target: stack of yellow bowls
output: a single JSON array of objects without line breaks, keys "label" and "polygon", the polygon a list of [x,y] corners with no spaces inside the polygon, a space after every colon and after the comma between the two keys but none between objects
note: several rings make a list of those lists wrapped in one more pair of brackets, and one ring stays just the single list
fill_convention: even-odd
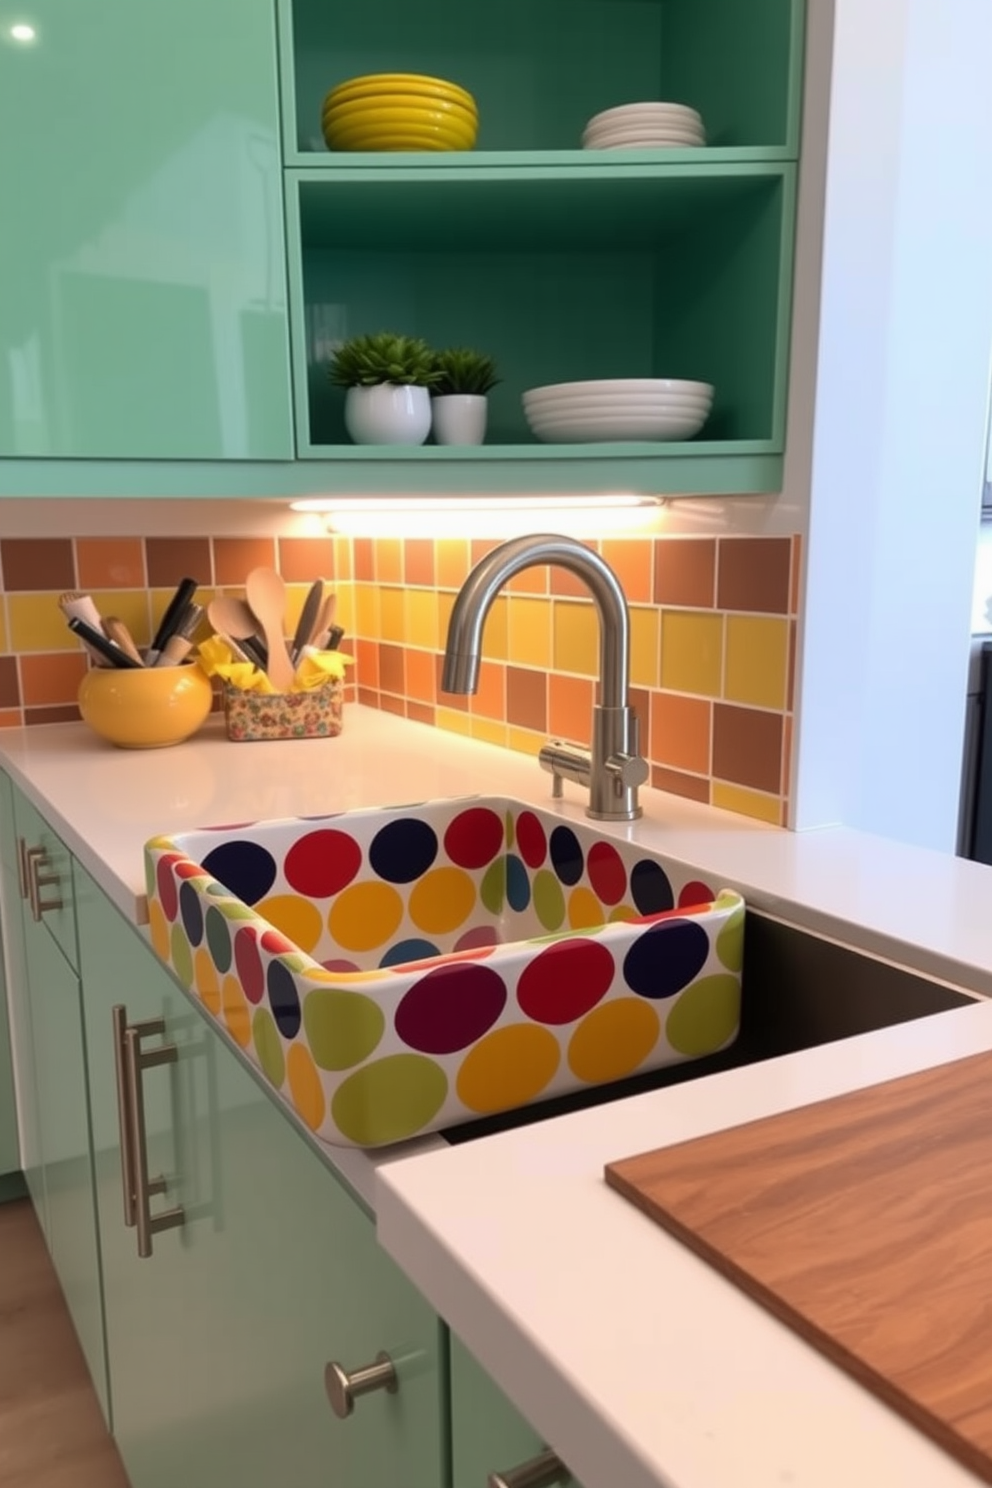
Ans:
[{"label": "stack of yellow bowls", "polygon": [[328,93],[323,103],[322,130],[330,151],[423,151],[472,150],[478,131],[477,107],[471,94],[454,83],[418,74],[373,74],[351,79],[338,85]]}]

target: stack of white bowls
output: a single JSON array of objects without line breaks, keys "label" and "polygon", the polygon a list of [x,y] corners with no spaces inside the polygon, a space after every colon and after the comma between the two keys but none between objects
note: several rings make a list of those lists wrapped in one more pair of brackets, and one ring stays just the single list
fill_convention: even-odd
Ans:
[{"label": "stack of white bowls", "polygon": [[700,431],[710,414],[714,392],[712,384],[676,379],[647,378],[643,379],[612,379],[547,385],[526,391],[522,396],[524,412],[532,433],[542,442],[657,441],[688,440]]},{"label": "stack of white bowls", "polygon": [[582,137],[582,148],[588,149],[645,148],[690,148],[706,146],[706,136],[702,118],[696,110],[679,104],[659,102],[639,102],[612,108],[598,114],[588,121]]}]

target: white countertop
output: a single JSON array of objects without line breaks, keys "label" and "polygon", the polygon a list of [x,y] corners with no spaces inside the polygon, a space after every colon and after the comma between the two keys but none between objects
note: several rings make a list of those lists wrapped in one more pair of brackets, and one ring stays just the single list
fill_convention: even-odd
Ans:
[{"label": "white countertop", "polygon": [[[325,1149],[326,1158],[376,1211],[380,1240],[540,1432],[581,1472],[584,1488],[888,1488],[964,1488],[977,1480],[605,1185],[601,1169],[609,1161],[992,1047],[992,1003],[979,1005],[453,1147],[434,1137],[375,1154]],[[124,914],[140,923],[144,912],[142,844],[153,835],[204,826],[473,793],[506,794],[550,807],[550,780],[531,759],[353,706],[338,740],[231,745],[217,720],[179,749],[146,752],[115,751],[77,724],[0,733],[0,761]],[[797,836],[646,789],[642,822],[603,828],[735,887],[757,907],[978,992],[992,994],[992,868],[838,829]],[[562,817],[583,820],[583,793],[567,786]]]}]

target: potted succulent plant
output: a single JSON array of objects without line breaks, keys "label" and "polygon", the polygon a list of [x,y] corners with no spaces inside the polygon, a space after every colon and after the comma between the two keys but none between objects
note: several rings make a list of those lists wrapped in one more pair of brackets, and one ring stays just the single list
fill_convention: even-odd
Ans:
[{"label": "potted succulent plant", "polygon": [[430,431],[432,414],[429,390],[441,377],[435,365],[435,354],[425,341],[418,338],[383,332],[351,338],[334,351],[328,370],[332,382],[347,389],[344,418],[349,435],[357,444],[422,444]]},{"label": "potted succulent plant", "polygon": [[493,358],[472,349],[455,347],[437,352],[433,361],[437,377],[432,386],[434,436],[438,444],[482,445],[485,435],[488,409],[487,394],[499,382]]}]

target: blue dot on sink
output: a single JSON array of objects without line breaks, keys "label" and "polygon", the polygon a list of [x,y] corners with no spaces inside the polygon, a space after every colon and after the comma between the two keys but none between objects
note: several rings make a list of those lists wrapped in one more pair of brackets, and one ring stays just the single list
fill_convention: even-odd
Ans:
[{"label": "blue dot on sink", "polygon": [[403,818],[387,824],[376,833],[368,849],[368,859],[373,871],[382,879],[390,883],[410,883],[424,875],[436,859],[438,848],[437,834],[428,823],[416,818]]},{"label": "blue dot on sink", "polygon": [[226,886],[231,893],[249,905],[255,904],[269,892],[277,876],[277,866],[272,854],[260,845],[249,840],[238,839],[219,845],[206,855],[202,865],[206,872]]}]

